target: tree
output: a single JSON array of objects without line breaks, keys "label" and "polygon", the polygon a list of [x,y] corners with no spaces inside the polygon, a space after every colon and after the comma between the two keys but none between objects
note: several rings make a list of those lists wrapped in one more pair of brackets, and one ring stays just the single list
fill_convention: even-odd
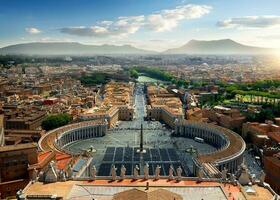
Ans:
[{"label": "tree", "polygon": [[63,126],[67,124],[71,121],[72,121],[72,116],[70,114],[64,113],[59,113],[61,114],[51,115],[47,116],[43,121],[42,124],[42,128],[47,131]]},{"label": "tree", "polygon": [[130,72],[130,76],[133,78],[137,79],[139,76],[138,72],[134,69],[132,69],[128,72]]},{"label": "tree", "polygon": [[273,120],[275,117],[275,115],[272,109],[266,108],[267,109],[263,109],[258,113],[245,112],[244,115],[245,115],[247,120],[251,122],[264,122],[266,120]]},{"label": "tree", "polygon": [[129,70],[130,74],[130,76],[134,78],[138,78],[138,73],[142,73],[149,77],[163,81],[170,82],[178,87],[183,87],[181,86],[188,87],[188,86],[189,83],[182,79],[176,77],[172,74],[168,72],[158,68],[143,67],[137,66],[138,67],[134,67]]},{"label": "tree", "polygon": [[102,84],[106,83],[106,75],[103,73],[93,73],[90,75],[82,76],[80,79],[80,80],[83,85],[87,85],[87,86],[89,85]]}]

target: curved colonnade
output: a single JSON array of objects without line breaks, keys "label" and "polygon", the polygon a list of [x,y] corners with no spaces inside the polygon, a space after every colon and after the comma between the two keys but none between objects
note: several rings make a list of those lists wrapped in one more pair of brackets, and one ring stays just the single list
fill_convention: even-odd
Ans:
[{"label": "curved colonnade", "polygon": [[225,168],[230,172],[236,172],[243,161],[243,155],[246,148],[246,144],[240,135],[228,129],[218,126],[210,124],[199,122],[189,121],[185,121],[176,124],[175,129],[175,134],[178,136],[193,138],[198,137],[204,139],[204,141],[216,147],[218,150],[210,153],[202,154],[198,155],[194,162],[196,165],[200,165],[203,163],[208,163],[212,164],[219,169],[219,172]]},{"label": "curved colonnade", "polygon": [[[187,121],[186,120],[175,124],[175,134],[178,136],[192,138],[198,137],[203,138],[205,142],[216,147],[219,150],[209,153],[203,154],[199,154],[197,158],[195,158],[194,163],[198,168],[204,163],[209,163],[216,167],[220,171],[225,168],[229,170],[229,172],[236,172],[239,165],[241,165],[243,161],[243,156],[246,146],[246,145],[241,136],[225,128],[207,123]],[[73,142],[86,139],[105,136],[107,129],[107,124],[106,120],[93,120],[67,125],[48,132],[40,139],[39,144],[40,149],[44,151],[50,151],[52,150],[65,152],[63,148]],[[74,154],[71,152],[66,152],[69,154]]]},{"label": "curved colonnade", "polygon": [[[104,120],[93,120],[91,121],[86,121],[67,125],[50,131],[45,134],[39,141],[39,146],[42,151],[53,151],[51,150],[60,151],[66,151],[62,148],[71,143],[79,140],[83,140],[91,138],[100,137],[104,136],[106,134],[108,123]],[[65,152],[71,154],[73,154],[70,152]]]}]

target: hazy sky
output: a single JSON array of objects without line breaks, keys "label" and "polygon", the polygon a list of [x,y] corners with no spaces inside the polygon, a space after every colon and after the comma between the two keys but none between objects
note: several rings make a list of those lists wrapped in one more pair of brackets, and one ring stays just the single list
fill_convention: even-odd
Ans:
[{"label": "hazy sky", "polygon": [[280,0],[160,0],[65,0],[0,0],[0,47],[12,44],[41,41],[47,42],[56,41],[67,41],[80,42],[86,44],[112,44],[119,45],[128,44],[145,49],[162,50],[182,45],[192,39],[208,40],[229,38],[245,44],[259,46],[280,48]]}]

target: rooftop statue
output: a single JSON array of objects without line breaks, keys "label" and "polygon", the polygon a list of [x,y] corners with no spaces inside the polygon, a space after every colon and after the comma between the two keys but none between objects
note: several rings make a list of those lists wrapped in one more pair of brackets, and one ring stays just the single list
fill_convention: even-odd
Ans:
[{"label": "rooftop statue", "polygon": [[155,170],[155,179],[158,180],[160,176],[160,174],[161,168],[158,164]]},{"label": "rooftop statue", "polygon": [[115,181],[116,179],[116,175],[117,177],[116,172],[117,168],[114,166],[116,165],[112,165],[111,172],[112,180]]},{"label": "rooftop statue", "polygon": [[139,174],[139,169],[138,165],[135,165],[133,172],[133,178],[136,179],[138,178]]},{"label": "rooftop statue", "polygon": [[173,180],[174,178],[174,169],[170,164],[169,171],[169,177],[168,175],[169,179],[169,180]]},{"label": "rooftop statue", "polygon": [[144,178],[146,181],[149,177],[149,166],[147,162],[144,167]]},{"label": "rooftop statue", "polygon": [[181,181],[182,177],[182,169],[180,165],[176,170],[177,174],[177,180],[180,181]]},{"label": "rooftop statue", "polygon": [[126,170],[125,166],[123,164],[121,167],[121,171],[120,176],[122,180],[125,178]]}]

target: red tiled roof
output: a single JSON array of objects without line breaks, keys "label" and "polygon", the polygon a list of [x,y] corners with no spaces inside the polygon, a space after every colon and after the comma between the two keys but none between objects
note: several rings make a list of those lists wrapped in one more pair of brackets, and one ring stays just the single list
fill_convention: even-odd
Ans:
[{"label": "red tiled roof", "polygon": [[64,153],[62,153],[51,151],[45,151],[47,152],[43,152],[39,153],[38,158],[38,162],[36,165],[29,167],[32,168],[43,168],[52,160],[56,160],[56,164],[58,169],[63,169],[65,170],[71,161],[72,160],[72,156]]},{"label": "red tiled roof", "polygon": [[280,133],[278,132],[271,132],[267,133],[268,137],[272,139],[273,140],[274,140],[279,143],[280,143]]},{"label": "red tiled roof", "polygon": [[45,160],[48,156],[52,154],[52,151],[45,151],[47,152],[42,152],[38,154],[38,161],[39,163]]},{"label": "red tiled roof", "polygon": [[56,165],[58,169],[66,169],[66,168],[70,162],[72,158],[72,156],[67,154],[57,152],[56,155]]}]

